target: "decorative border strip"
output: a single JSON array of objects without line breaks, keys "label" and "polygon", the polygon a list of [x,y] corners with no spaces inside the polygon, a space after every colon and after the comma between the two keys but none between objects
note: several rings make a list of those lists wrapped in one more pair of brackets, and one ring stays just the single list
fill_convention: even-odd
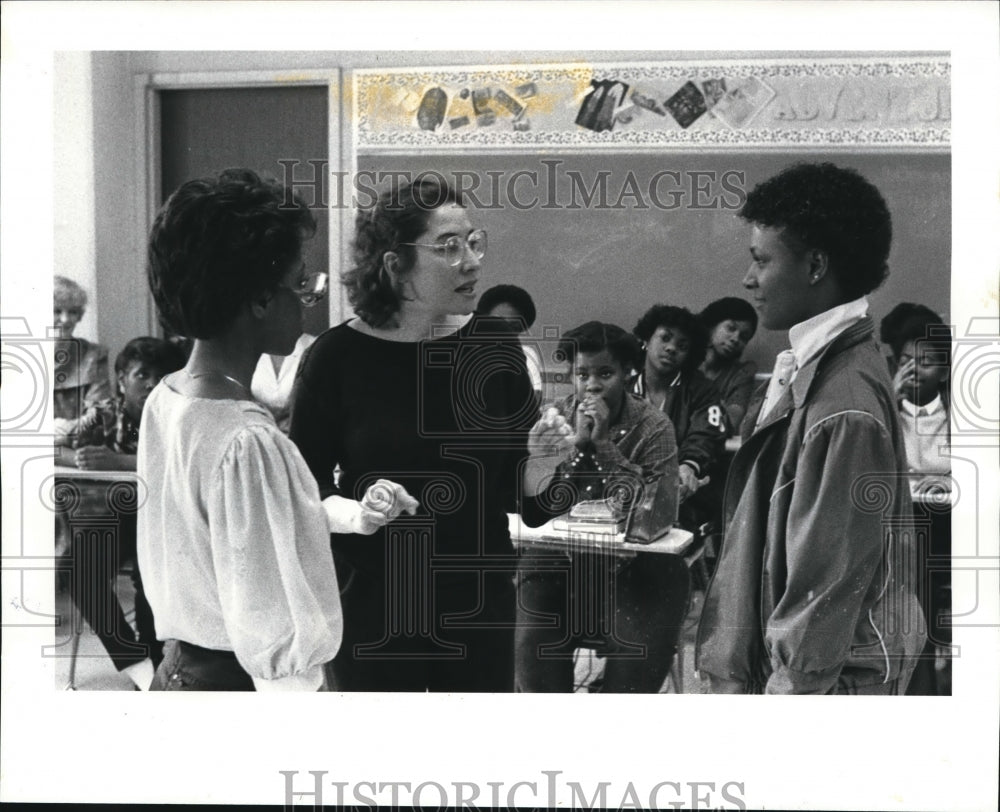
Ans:
[{"label": "decorative border strip", "polygon": [[357,153],[482,151],[527,151],[554,146],[562,151],[701,147],[715,149],[913,149],[946,152],[950,147],[950,61],[947,56],[915,58],[787,59],[684,61],[651,64],[593,65],[581,64],[409,69],[353,71],[354,139]]}]

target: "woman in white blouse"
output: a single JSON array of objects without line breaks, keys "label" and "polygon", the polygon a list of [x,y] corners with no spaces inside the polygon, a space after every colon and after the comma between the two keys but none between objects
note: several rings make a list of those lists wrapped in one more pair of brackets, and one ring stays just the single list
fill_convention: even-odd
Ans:
[{"label": "woman in white blouse", "polygon": [[154,678],[152,690],[316,690],[323,684],[323,665],[337,653],[342,633],[342,616],[329,539],[330,532],[371,533],[417,503],[399,487],[385,480],[373,486],[360,502],[336,496],[321,501],[317,485],[295,446],[280,432],[269,411],[251,398],[250,381],[261,354],[290,355],[302,330],[302,307],[317,303],[326,292],[327,274],[307,272],[301,257],[302,243],[316,228],[310,211],[284,188],[247,170],[228,170],[216,178],[187,182],[172,195],[156,218],[149,242],[149,282],[163,322],[172,332],[195,338],[187,367],[163,379],[146,401],[136,467],[148,490],[138,516],[139,564],[160,639],[166,640],[164,659]]}]

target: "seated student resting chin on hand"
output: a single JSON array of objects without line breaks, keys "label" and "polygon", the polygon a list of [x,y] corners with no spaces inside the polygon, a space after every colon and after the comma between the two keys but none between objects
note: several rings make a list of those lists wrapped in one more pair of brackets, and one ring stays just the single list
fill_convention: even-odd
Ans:
[{"label": "seated student resting chin on hand", "polygon": [[[687,601],[689,587],[686,565],[679,556],[651,554],[628,560],[606,554],[582,551],[565,554],[567,566],[552,568],[553,553],[528,549],[521,556],[518,578],[518,620],[515,655],[517,688],[524,692],[573,690],[573,658],[576,647],[597,642],[608,659],[603,690],[607,692],[656,692],[669,671]],[[528,478],[540,483],[541,503],[553,513],[562,513],[579,501],[603,500],[624,516],[648,493],[658,502],[652,513],[663,517],[666,531],[677,515],[678,483],[677,452],[672,423],[664,414],[639,397],[626,392],[626,381],[640,355],[637,339],[616,325],[589,322],[565,334],[559,348],[573,366],[577,392],[546,410],[530,434]],[[593,571],[606,587],[595,594],[576,583],[572,569]],[[541,619],[556,616],[555,626]],[[580,623],[581,618],[592,618],[594,623]]]}]

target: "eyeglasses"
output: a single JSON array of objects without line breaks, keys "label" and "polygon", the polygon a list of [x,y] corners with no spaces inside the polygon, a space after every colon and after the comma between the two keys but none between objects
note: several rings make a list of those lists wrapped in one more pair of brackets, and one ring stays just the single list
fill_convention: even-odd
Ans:
[{"label": "eyeglasses", "polygon": [[406,245],[418,247],[428,247],[443,255],[447,263],[451,266],[457,266],[463,261],[466,246],[477,259],[483,259],[487,250],[487,234],[485,230],[480,229],[473,231],[465,238],[453,235],[440,243],[429,244],[413,243],[400,243],[400,245]]},{"label": "eyeglasses", "polygon": [[294,293],[305,307],[312,307],[325,297],[328,289],[328,274],[321,272],[316,272],[306,276],[294,287],[282,286]]}]

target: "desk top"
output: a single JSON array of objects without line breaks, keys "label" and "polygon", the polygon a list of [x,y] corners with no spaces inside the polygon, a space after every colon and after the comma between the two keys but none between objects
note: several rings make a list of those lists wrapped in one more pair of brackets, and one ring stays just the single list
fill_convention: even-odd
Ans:
[{"label": "desk top", "polygon": [[659,554],[682,555],[693,542],[693,534],[678,527],[672,528],[667,534],[648,544],[642,544],[624,541],[620,535],[616,537],[602,534],[586,534],[572,533],[555,529],[552,520],[539,527],[534,528],[526,526],[518,514],[508,514],[509,526],[512,540],[515,545],[524,544],[567,551],[578,550],[606,551],[610,553],[632,556],[640,552]]},{"label": "desk top", "polygon": [[56,478],[83,480],[102,482],[135,482],[138,478],[137,472],[131,471],[87,470],[67,466],[55,465],[54,470]]},{"label": "desk top", "polygon": [[911,471],[909,477],[909,483],[912,501],[916,504],[931,505],[943,508],[953,506],[956,491],[952,488],[953,480],[949,473]]},{"label": "desk top", "polygon": [[954,503],[954,491],[936,491],[915,492],[911,491],[911,499],[914,504],[930,505],[942,508],[948,507],[952,507]]}]

